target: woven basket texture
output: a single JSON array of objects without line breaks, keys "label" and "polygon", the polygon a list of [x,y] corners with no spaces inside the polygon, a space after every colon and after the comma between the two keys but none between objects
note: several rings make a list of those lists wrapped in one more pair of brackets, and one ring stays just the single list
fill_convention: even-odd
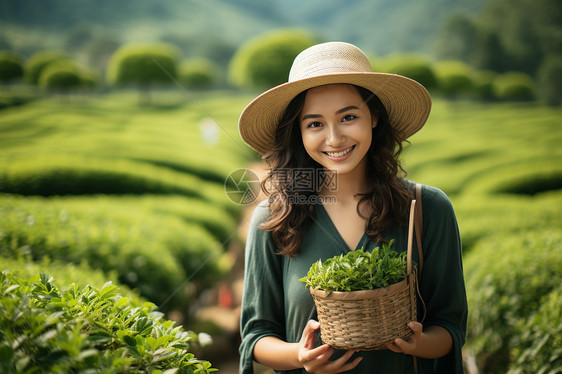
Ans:
[{"label": "woven basket texture", "polygon": [[315,302],[321,327],[322,342],[338,349],[353,350],[375,350],[386,349],[387,345],[397,338],[408,339],[412,334],[412,330],[406,325],[411,321],[416,320],[416,314],[415,273],[411,273],[402,281],[384,288],[369,290],[346,292],[333,291],[329,292],[312,289],[310,291]]}]

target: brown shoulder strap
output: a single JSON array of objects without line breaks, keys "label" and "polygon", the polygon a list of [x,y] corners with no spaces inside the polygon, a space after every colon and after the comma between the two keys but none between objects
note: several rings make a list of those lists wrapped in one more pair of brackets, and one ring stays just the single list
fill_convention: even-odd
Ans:
[{"label": "brown shoulder strap", "polygon": [[423,259],[424,261],[422,244],[423,222],[422,202],[421,193],[421,188],[422,188],[421,184],[417,183],[416,186],[416,194],[417,208],[415,212],[415,229],[417,245],[418,249],[419,261],[418,280],[421,280],[421,274],[423,270]]},{"label": "brown shoulder strap", "polygon": [[[423,268],[423,260],[424,262],[423,253],[422,242],[423,224],[423,220],[422,201],[421,192],[422,186],[417,182],[415,187],[416,193],[416,207],[414,220],[415,224],[415,231],[418,250],[419,259],[418,280],[418,288],[421,281],[421,276]],[[416,356],[413,356],[413,361],[414,365],[415,373],[418,374],[418,365]],[[420,294],[420,300],[423,306],[424,311],[422,319],[422,323],[425,319],[426,309],[423,301]]]}]

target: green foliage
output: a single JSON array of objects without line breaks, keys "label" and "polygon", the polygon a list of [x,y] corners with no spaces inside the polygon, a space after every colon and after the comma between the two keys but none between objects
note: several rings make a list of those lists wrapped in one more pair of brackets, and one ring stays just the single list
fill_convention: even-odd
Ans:
[{"label": "green foliage", "polygon": [[545,61],[541,64],[538,75],[539,98],[545,103],[549,105],[562,105],[562,56],[558,55],[554,55],[546,58]]},{"label": "green foliage", "polygon": [[41,73],[38,83],[41,88],[53,91],[66,92],[77,89],[81,84],[81,79],[74,63],[68,60],[58,60],[60,61],[55,61],[49,64]]},{"label": "green foliage", "polygon": [[[99,197],[91,199],[79,198],[23,198],[14,196],[1,198],[0,243],[0,254],[6,257],[23,257],[38,261],[45,258],[78,264],[85,260],[91,267],[118,274],[120,282],[140,291],[144,296],[166,308],[182,305],[187,301],[183,293],[174,294],[174,290],[186,283],[186,279],[190,278],[190,284],[201,287],[208,285],[220,278],[224,270],[219,265],[223,247],[199,224],[197,216],[192,214],[192,223],[187,222],[172,211],[166,211],[166,204],[159,206],[155,200],[152,204],[140,204],[142,200],[129,200],[119,205],[119,199]],[[187,201],[175,201],[183,204],[185,210],[190,208]],[[166,300],[168,305],[162,305]]]},{"label": "green foliage", "polygon": [[109,281],[119,286],[120,290],[120,294],[128,298],[137,304],[142,304],[148,300],[140,296],[138,290],[134,291],[124,284],[119,284],[117,272],[109,272],[105,273],[99,269],[92,269],[84,261],[79,264],[64,262],[53,261],[46,257],[40,261],[34,262],[27,260],[23,257],[16,258],[0,257],[0,261],[2,264],[2,271],[6,271],[22,278],[29,279],[48,269],[49,275],[53,277],[52,282],[59,288],[67,288],[70,284],[74,283],[81,288],[89,285],[96,288],[101,288]]},{"label": "green foliage", "polygon": [[473,91],[476,97],[481,100],[489,101],[495,98],[493,88],[493,82],[498,73],[488,70],[481,70],[474,73],[473,82],[474,86]]},{"label": "green foliage", "polygon": [[24,160],[13,160],[7,164],[2,165],[3,172],[0,176],[0,191],[14,194],[47,196],[60,195],[96,194],[141,194],[145,193],[158,194],[180,194],[193,197],[198,197],[226,205],[228,201],[222,192],[222,186],[208,182],[195,176],[164,169],[146,163],[123,160],[99,159],[90,160],[78,156],[72,157],[54,157],[46,159],[29,158]]},{"label": "green foliage", "polygon": [[460,61],[454,61],[451,60],[447,61],[443,61],[436,64],[434,69],[436,73],[440,92],[449,97],[456,97],[470,94],[473,88],[472,69],[466,64]]},{"label": "green foliage", "polygon": [[454,59],[462,61],[469,61],[476,41],[477,29],[477,25],[472,17],[465,13],[451,13],[443,23],[439,30],[434,42],[434,49],[438,57],[444,59]]},{"label": "green foliage", "polygon": [[288,79],[289,72],[294,58],[303,50],[314,44],[315,40],[309,33],[297,30],[277,30],[259,36],[247,42],[241,46],[232,59],[229,71],[229,80],[231,84],[239,87],[262,88],[268,88],[286,82]]},{"label": "green foliage", "polygon": [[41,51],[32,55],[26,62],[24,72],[24,77],[27,82],[35,85],[39,83],[40,76],[45,68],[50,64],[55,61],[60,60],[64,60],[68,59],[67,53],[60,51]]},{"label": "green foliage", "polygon": [[550,374],[554,374],[562,372],[562,287],[558,287],[541,300],[541,306],[537,311],[524,321],[521,321],[518,327],[518,332],[515,336],[512,351],[513,359],[508,374],[543,373]]},{"label": "green foliage", "polygon": [[360,250],[351,251],[346,254],[327,259],[324,263],[320,260],[312,264],[307,276],[299,280],[305,282],[307,287],[328,291],[355,291],[382,288],[401,281],[406,277],[406,252],[399,253],[391,249],[394,240],[384,244],[382,248],[376,247],[371,253]]},{"label": "green foliage", "polygon": [[515,161],[505,164],[500,164],[483,171],[464,186],[467,192],[480,194],[485,193],[504,193],[532,195],[547,191],[562,189],[562,165],[559,157],[546,157],[539,159],[534,159]]},{"label": "green foliage", "polygon": [[535,86],[531,77],[525,73],[517,72],[509,72],[498,75],[494,80],[493,87],[495,94],[499,99],[520,101],[531,100],[535,99]]},{"label": "green foliage", "polygon": [[[534,232],[513,234],[508,236],[498,235],[481,240],[465,257],[464,264],[469,307],[468,342],[480,361],[481,366],[485,372],[496,373],[505,372],[510,363],[510,351],[515,345],[520,332],[518,328],[519,324],[535,314],[541,305],[541,299],[560,286],[559,272],[562,267],[562,231],[546,228]],[[553,346],[554,351],[548,351],[547,355],[554,353],[557,348]]]},{"label": "green foliage", "polygon": [[430,59],[423,55],[413,54],[394,54],[374,62],[375,68],[378,71],[402,75],[417,81],[423,85],[426,89],[431,90],[437,86],[437,77]]},{"label": "green foliage", "polygon": [[183,61],[179,70],[179,81],[187,87],[200,88],[209,88],[218,83],[220,78],[219,76],[220,72],[218,67],[211,60],[199,58],[200,59],[191,59]]},{"label": "green foliage", "polygon": [[4,51],[0,51],[0,83],[7,84],[23,77],[23,58],[15,52],[3,50]]},{"label": "green foliage", "polygon": [[558,53],[562,48],[562,33],[560,33],[560,12],[562,8],[560,2],[553,0],[495,0],[487,2],[482,11],[473,16],[464,14],[452,14],[438,35],[437,49],[441,56],[466,61],[477,68],[493,70],[498,72],[515,71],[521,71],[534,76],[541,65],[551,54]]},{"label": "green foliage", "polygon": [[149,87],[156,84],[165,85],[173,84],[172,78],[177,78],[177,62],[179,53],[173,46],[163,43],[154,43],[152,44],[131,44],[120,47],[113,55],[108,63],[107,72],[107,78],[110,84],[117,85],[135,85],[141,87]]},{"label": "green foliage", "polygon": [[562,199],[562,193],[555,191],[534,196],[508,195],[497,195],[493,194],[477,196],[469,192],[454,200],[462,236],[464,254],[471,252],[476,244],[496,235],[503,237],[508,237],[525,232],[535,232],[550,228],[562,228],[562,216],[558,207]]},{"label": "green foliage", "polygon": [[80,288],[73,283],[65,290],[58,289],[44,273],[28,280],[4,272],[0,274],[0,329],[0,366],[3,372],[16,372],[27,373],[44,371],[58,373],[79,372],[130,373],[151,373],[172,369],[179,373],[206,373],[215,371],[209,362],[197,359],[190,351],[197,349],[198,335],[190,331],[183,331],[182,326],[175,326],[174,322],[164,320],[154,304],[146,303],[139,305],[120,295],[118,287],[107,282],[101,289],[90,286]]},{"label": "green foliage", "polygon": [[[486,194],[505,190],[509,190],[533,193],[558,188],[555,183],[548,182],[547,179],[554,177],[562,164],[562,149],[559,145],[562,140],[562,128],[559,124],[559,119],[562,114],[560,109],[541,106],[534,103],[483,103],[463,101],[450,102],[434,100],[431,117],[423,131],[415,134],[405,152],[404,164],[410,178],[418,182],[437,186],[453,197],[468,194]],[[532,187],[532,178],[538,178],[536,187]],[[530,178],[524,177],[527,172]],[[504,182],[509,189],[503,187]]]}]

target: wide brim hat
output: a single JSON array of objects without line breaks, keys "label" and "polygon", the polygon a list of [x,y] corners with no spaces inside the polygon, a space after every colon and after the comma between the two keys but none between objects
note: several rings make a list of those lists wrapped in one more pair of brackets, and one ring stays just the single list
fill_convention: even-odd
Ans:
[{"label": "wide brim hat", "polygon": [[369,59],[361,50],[352,44],[341,42],[329,42],[313,46],[303,51],[296,57],[290,70],[288,82],[269,89],[253,100],[244,110],[239,119],[239,131],[243,140],[256,151],[263,155],[273,150],[276,130],[285,110],[292,99],[300,93],[311,88],[324,85],[342,83],[360,86],[373,92],[380,100],[386,109],[390,123],[397,131],[401,140],[405,140],[423,127],[429,115],[431,107],[431,97],[425,88],[419,83],[409,78],[394,74],[373,72]]}]

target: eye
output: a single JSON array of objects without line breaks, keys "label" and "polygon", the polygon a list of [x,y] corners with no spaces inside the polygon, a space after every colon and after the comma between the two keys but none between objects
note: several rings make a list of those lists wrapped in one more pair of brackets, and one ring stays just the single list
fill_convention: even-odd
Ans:
[{"label": "eye", "polygon": [[312,122],[307,125],[307,128],[315,128],[323,126],[321,125],[323,124],[317,121],[313,122]]},{"label": "eye", "polygon": [[353,120],[357,118],[358,117],[352,114],[349,114],[347,115],[342,118],[342,122],[347,122]]}]

